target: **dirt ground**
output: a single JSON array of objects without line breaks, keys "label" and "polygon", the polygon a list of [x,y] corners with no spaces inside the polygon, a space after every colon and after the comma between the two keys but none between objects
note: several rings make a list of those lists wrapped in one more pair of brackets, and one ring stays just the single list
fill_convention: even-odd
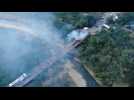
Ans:
[{"label": "dirt ground", "polygon": [[80,73],[79,73],[74,69],[74,65],[68,60],[65,65],[65,66],[68,71],[68,73],[69,75],[76,85],[76,86],[81,87],[86,87],[87,86],[86,82],[83,77],[82,77]]}]

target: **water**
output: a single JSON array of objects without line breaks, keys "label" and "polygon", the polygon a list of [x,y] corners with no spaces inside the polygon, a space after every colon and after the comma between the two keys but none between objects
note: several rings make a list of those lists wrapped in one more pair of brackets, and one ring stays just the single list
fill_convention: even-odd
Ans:
[{"label": "water", "polygon": [[[50,55],[50,53],[47,49],[47,44],[45,45],[40,43],[40,40],[37,39],[32,37],[33,36],[26,37],[30,39],[27,40],[24,34],[28,34],[26,33],[22,33],[15,31],[17,30],[7,29],[0,29],[0,72],[0,86],[4,86],[8,84],[14,80],[18,77],[23,73],[28,73],[32,68],[36,66],[40,63]],[[24,35],[21,35],[22,34]]]},{"label": "water", "polygon": [[62,39],[61,41],[60,38],[57,34],[57,32],[55,29],[51,24],[51,20],[53,19],[51,13],[35,13],[37,12],[31,13],[33,12],[25,13],[26,12],[21,13],[15,12],[11,13],[5,12],[0,12],[0,86],[5,86],[9,84],[9,83],[13,81],[17,78],[24,73],[29,73],[32,69],[51,56],[60,51],[61,53],[62,51],[59,47],[58,49],[56,43],[62,43]]}]

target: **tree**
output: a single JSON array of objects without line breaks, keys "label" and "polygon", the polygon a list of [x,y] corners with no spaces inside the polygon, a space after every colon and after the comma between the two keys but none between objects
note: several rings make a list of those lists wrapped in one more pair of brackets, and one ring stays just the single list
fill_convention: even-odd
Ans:
[{"label": "tree", "polygon": [[101,15],[102,14],[98,13],[93,12],[95,13],[81,12],[56,12],[55,15],[56,19],[55,17],[54,25],[60,30],[64,32],[61,34],[65,35],[71,31],[75,29],[77,29],[85,27],[91,27],[96,23],[96,19],[97,21],[99,17],[97,17]]},{"label": "tree", "polygon": [[[134,49],[132,45],[134,44],[134,42],[132,42],[133,38],[130,37],[130,33],[126,32],[120,28],[119,28],[116,30],[112,29],[108,31],[103,30],[98,34],[95,36],[91,36],[89,37],[80,45],[79,50],[80,54],[79,56],[82,62],[88,66],[88,67],[92,68],[96,75],[96,77],[102,81],[104,85],[109,86],[113,86],[116,82],[116,84],[124,82],[132,83],[133,85],[134,77],[134,67],[131,66],[134,66],[134,56],[128,58],[127,59],[128,55],[134,55],[133,52],[129,52],[132,51]],[[127,66],[127,64],[130,64],[130,66]],[[128,69],[127,70],[127,71],[124,70]],[[128,79],[128,81],[125,80]],[[128,52],[125,51],[130,51]]]},{"label": "tree", "polygon": [[127,24],[131,21],[133,21],[134,17],[134,12],[127,12],[123,13],[119,15],[119,19],[117,21],[118,24],[122,26],[122,25],[126,25]]}]

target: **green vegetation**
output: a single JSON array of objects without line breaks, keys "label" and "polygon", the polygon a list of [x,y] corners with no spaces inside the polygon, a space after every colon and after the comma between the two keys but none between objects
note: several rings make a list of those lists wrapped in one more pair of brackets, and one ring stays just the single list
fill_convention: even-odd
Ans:
[{"label": "green vegetation", "polygon": [[134,33],[130,33],[126,32],[125,31],[118,27],[118,29],[114,30],[112,29],[108,31],[106,31],[102,30],[98,35],[89,37],[83,42],[79,48],[80,52],[80,58],[82,62],[88,66],[95,72],[96,76],[104,85],[108,86],[112,86],[115,84],[127,83],[131,86],[134,86],[134,76],[133,78],[134,72],[134,51],[133,53],[134,47],[134,38],[130,35]]},{"label": "green vegetation", "polygon": [[[132,66],[134,66],[134,63],[132,62],[134,59],[133,57],[131,57],[129,56],[134,54],[132,51],[134,50],[134,39],[130,37],[130,33],[126,32],[125,31],[120,29],[116,30],[115,30],[111,29],[113,30],[107,31],[102,30],[99,34],[95,36],[91,36],[84,41],[79,48],[80,52],[80,58],[82,62],[91,68],[95,72],[96,76],[96,77],[100,79],[104,85],[109,86],[113,86],[114,84],[118,84],[132,81],[133,80],[127,78],[131,77],[130,74],[130,73],[132,74],[133,73],[131,69]],[[128,66],[129,63],[131,67]],[[128,74],[129,72],[129,76]]]},{"label": "green vegetation", "polygon": [[116,24],[112,19],[112,17],[108,18],[107,23],[108,24],[116,25],[123,26],[127,24],[132,21],[134,21],[133,18],[134,20],[134,12],[125,12],[118,14],[119,18],[116,22]]}]

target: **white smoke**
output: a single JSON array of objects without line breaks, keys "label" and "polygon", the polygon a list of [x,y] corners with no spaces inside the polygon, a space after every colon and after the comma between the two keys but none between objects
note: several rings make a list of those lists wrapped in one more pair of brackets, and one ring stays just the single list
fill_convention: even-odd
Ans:
[{"label": "white smoke", "polygon": [[80,30],[74,30],[70,33],[67,35],[67,39],[70,41],[75,40],[81,40],[85,38],[89,33],[87,29],[82,29]]},{"label": "white smoke", "polygon": [[[59,47],[59,44],[63,45],[63,42],[58,33],[59,31],[52,25],[54,17],[52,13],[48,13],[40,12],[42,13],[32,12],[8,12],[0,12],[0,55],[1,63],[0,70],[1,68],[5,71],[7,71],[7,73],[11,73],[9,75],[9,77],[12,76],[14,77],[18,70],[19,71],[22,73],[24,70],[23,66],[27,66],[25,64],[25,58],[24,60],[23,56],[27,55],[31,52],[35,52],[36,50],[40,50],[36,44],[32,45],[26,44],[28,43],[32,43],[29,41],[32,41],[34,37],[35,38],[40,39],[43,43],[44,49],[42,46],[40,52],[45,52],[41,54],[45,54],[44,55],[48,52],[52,54],[52,53],[56,56],[58,56],[60,53],[65,51],[63,49]],[[0,79],[0,83],[4,78],[4,77]],[[43,55],[37,54],[37,56],[41,56]],[[18,77],[17,75],[16,79]],[[36,45],[35,47],[33,46]],[[34,63],[37,61],[33,62]],[[5,72],[0,72],[3,73]]]}]

